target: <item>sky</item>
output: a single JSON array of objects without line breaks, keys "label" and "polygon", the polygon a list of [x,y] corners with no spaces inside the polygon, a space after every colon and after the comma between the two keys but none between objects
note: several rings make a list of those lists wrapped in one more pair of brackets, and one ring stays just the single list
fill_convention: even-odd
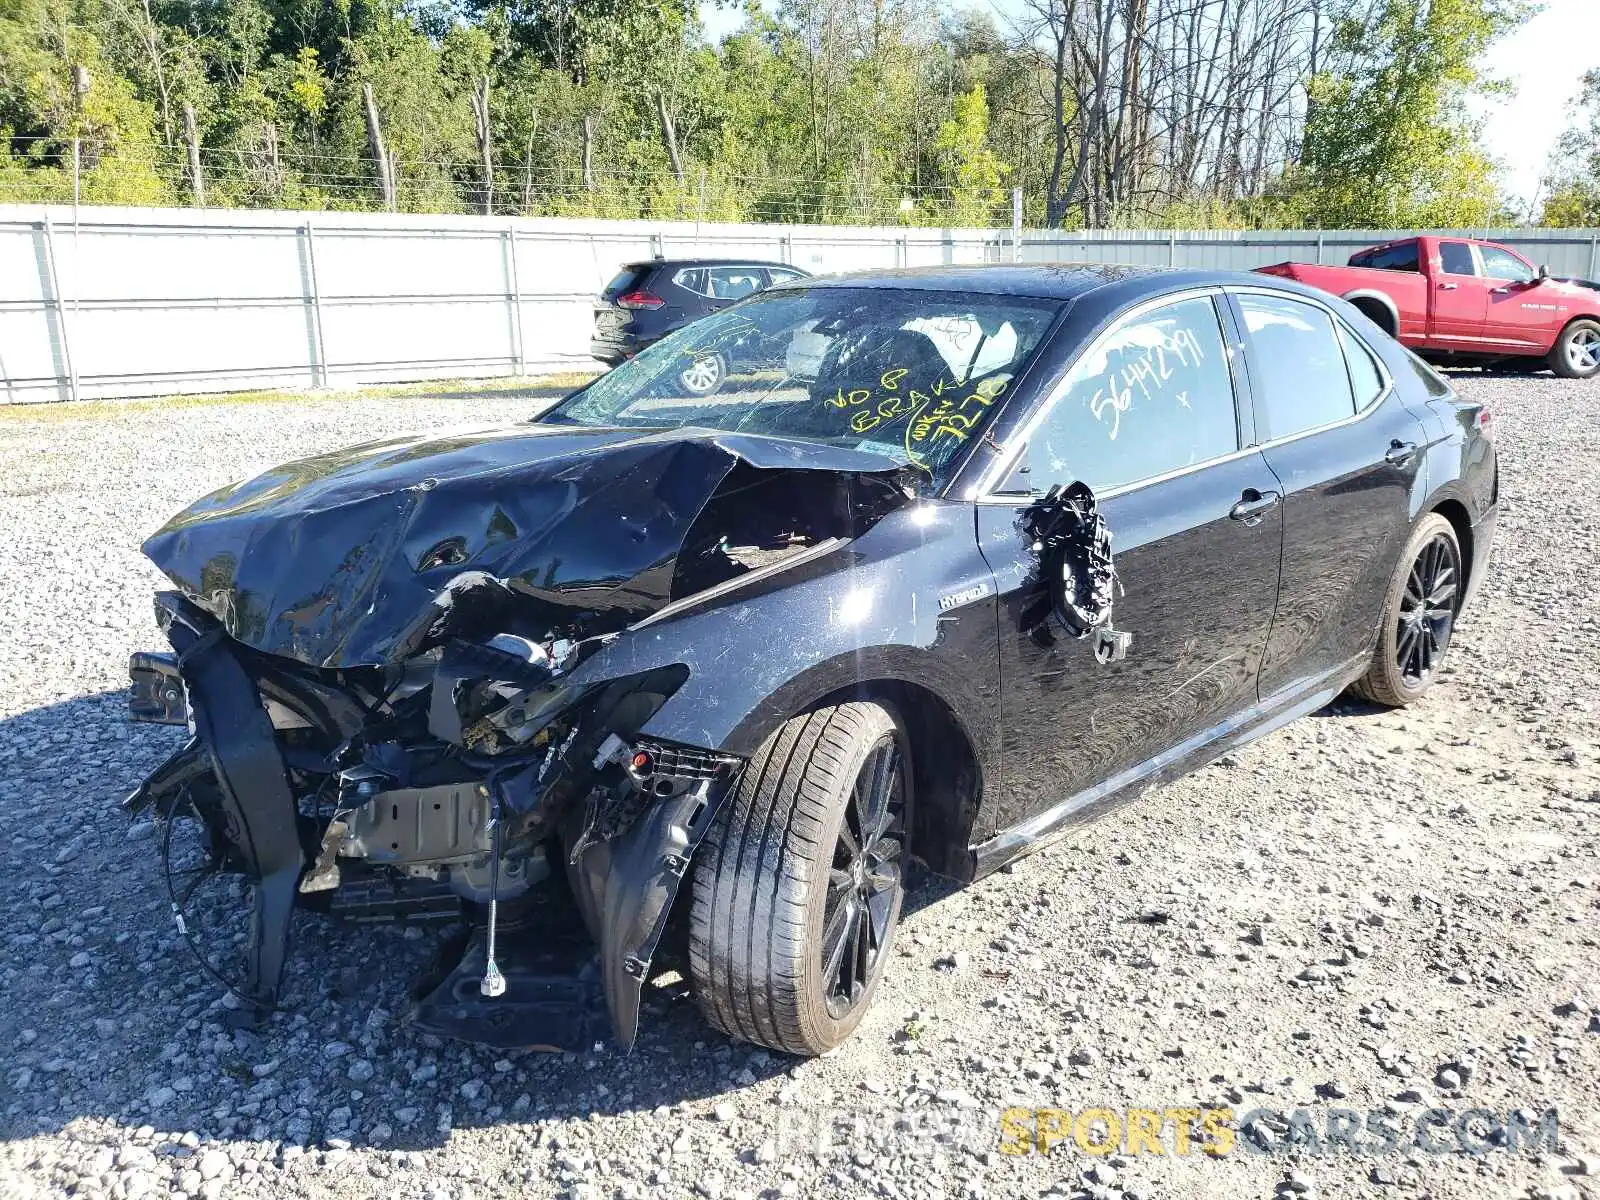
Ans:
[{"label": "sky", "polygon": [[[1482,65],[1489,74],[1512,84],[1510,95],[1478,105],[1489,153],[1504,164],[1505,187],[1526,212],[1536,208],[1540,183],[1554,142],[1566,125],[1568,103],[1576,97],[1582,72],[1600,66],[1600,40],[1594,33],[1600,0],[1543,0],[1543,10],[1511,35],[1492,46]],[[708,36],[715,41],[735,29],[743,20],[740,9],[703,0],[699,11]],[[1015,0],[986,0],[962,7],[989,7],[1004,24],[1008,13],[1020,7]]]},{"label": "sky", "polygon": [[1493,103],[1483,115],[1489,152],[1506,164],[1507,189],[1526,203],[1534,200],[1552,145],[1567,124],[1567,105],[1577,96],[1581,74],[1600,65],[1600,41],[1593,32],[1600,15],[1600,0],[1547,0],[1544,10],[1511,35],[1492,46],[1483,65],[1489,73],[1512,84],[1514,94]]}]

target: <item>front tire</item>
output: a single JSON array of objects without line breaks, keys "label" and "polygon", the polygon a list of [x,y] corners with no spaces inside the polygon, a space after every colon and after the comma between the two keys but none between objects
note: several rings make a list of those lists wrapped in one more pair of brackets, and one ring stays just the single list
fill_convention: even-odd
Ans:
[{"label": "front tire", "polygon": [[881,704],[860,701],[825,707],[791,718],[772,735],[749,763],[733,796],[723,806],[696,861],[690,927],[690,977],[695,996],[706,1021],[730,1036],[794,1055],[815,1056],[839,1046],[863,1019],[884,970],[903,902],[910,778],[907,740],[896,714]]},{"label": "front tire", "polygon": [[1366,674],[1351,687],[1355,694],[1386,707],[1405,707],[1419,700],[1433,682],[1449,643],[1464,593],[1465,576],[1459,540],[1451,523],[1438,513],[1429,513],[1418,523],[1400,558],[1386,597],[1378,640]]},{"label": "front tire", "polygon": [[1600,322],[1585,318],[1571,322],[1559,335],[1549,355],[1549,365],[1557,375],[1571,379],[1587,379],[1600,373]]}]

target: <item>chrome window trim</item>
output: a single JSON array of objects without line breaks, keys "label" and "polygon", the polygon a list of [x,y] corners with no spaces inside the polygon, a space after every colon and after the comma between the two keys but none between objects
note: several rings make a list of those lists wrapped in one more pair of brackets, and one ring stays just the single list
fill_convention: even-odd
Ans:
[{"label": "chrome window trim", "polygon": [[[1362,421],[1379,409],[1394,390],[1394,378],[1383,359],[1358,332],[1333,309],[1319,299],[1264,286],[1218,285],[1175,292],[1141,303],[1103,331],[1070,363],[1059,382],[1019,431],[1011,437],[1005,453],[985,473],[976,489],[975,504],[1027,505],[1044,492],[1020,493],[999,492],[994,489],[1009,475],[1036,427],[1064,394],[1067,379],[1077,362],[1106,338],[1118,331],[1123,324],[1167,303],[1208,296],[1254,294],[1288,299],[1322,310],[1340,328],[1366,352],[1376,366],[1383,386],[1366,406],[1347,417],[1291,434],[1254,443],[1225,454],[1096,493],[1099,500],[1105,500],[1292,442]],[[1250,402],[1254,404],[1255,380],[1251,381]],[[1241,397],[1235,384],[1235,409]],[[1229,359],[1234,357],[1234,345],[1228,344]],[[1248,329],[1239,330],[1242,339],[1250,336]],[[1226,328],[1218,326],[1226,340]],[[1347,354],[1341,342],[1341,357]],[[1347,380],[1350,367],[1346,357]],[[1237,370],[1230,360],[1230,371]],[[1355,387],[1351,378],[1352,399]]]},{"label": "chrome window trim", "polygon": [[[1261,450],[1261,446],[1251,445],[1226,454],[1183,466],[1164,473],[1116,486],[1096,493],[1097,501],[1103,501],[1177,478],[1204,469],[1246,457]],[[1039,498],[1044,492],[1022,493],[989,492],[978,497],[975,502],[982,504],[1005,504],[1026,506]]]}]

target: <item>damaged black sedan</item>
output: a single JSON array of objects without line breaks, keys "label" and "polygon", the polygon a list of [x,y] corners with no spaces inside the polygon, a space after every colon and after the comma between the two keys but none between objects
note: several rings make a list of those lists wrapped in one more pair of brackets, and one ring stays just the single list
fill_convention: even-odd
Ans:
[{"label": "damaged black sedan", "polygon": [[[150,538],[144,549],[175,586],[155,601],[172,653],[133,656],[133,717],[188,726],[189,739],[128,798],[127,808],[199,823],[213,866],[252,884],[246,1016],[276,1004],[296,906],[354,920],[444,919],[455,931],[435,973],[416,982],[410,1017],[423,1030],[509,1047],[633,1044],[643,989],[676,941],[688,985],[709,1022],[733,1036],[802,1055],[830,1050],[857,1026],[884,971],[912,861],[970,881],[1094,815],[1320,705],[1350,686],[1380,704],[1408,704],[1426,691],[1487,561],[1499,481],[1487,415],[1342,301],[1261,277],[1094,267],[999,267],[876,273],[784,285],[676,332],[524,425],[458,435],[382,442],[297,461],[199,500]],[[723,386],[713,397],[684,390],[685,365],[714,360]]]}]

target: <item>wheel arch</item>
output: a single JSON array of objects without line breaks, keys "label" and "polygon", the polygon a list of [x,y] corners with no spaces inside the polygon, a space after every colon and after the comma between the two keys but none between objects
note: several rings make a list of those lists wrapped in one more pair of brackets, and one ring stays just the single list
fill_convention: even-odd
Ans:
[{"label": "wheel arch", "polygon": [[951,705],[932,688],[902,679],[880,678],[857,681],[820,698],[809,709],[855,700],[884,702],[900,717],[906,733],[911,763],[911,852],[941,875],[961,877],[970,871],[969,847],[982,793],[982,767],[972,739]]},{"label": "wheel arch", "polygon": [[1354,307],[1391,337],[1398,336],[1400,325],[1398,309],[1391,297],[1379,291],[1368,289],[1359,289],[1343,294],[1342,298]]},{"label": "wheel arch", "polygon": [[748,757],[785,721],[806,711],[851,700],[880,700],[896,710],[905,725],[912,762],[913,804],[912,851],[939,874],[963,878],[970,874],[970,845],[985,793],[986,771],[984,747],[978,729],[986,714],[976,708],[970,679],[962,692],[962,681],[937,672],[931,659],[909,646],[882,646],[829,659],[793,678],[749,712],[720,748]]},{"label": "wheel arch", "polygon": [[1600,325],[1600,312],[1580,312],[1570,316],[1560,327],[1551,343],[1552,347],[1560,345],[1561,340],[1574,325],[1583,322]]},{"label": "wheel arch", "polygon": [[1466,588],[1475,582],[1473,578],[1474,562],[1474,531],[1470,511],[1465,503],[1454,495],[1444,494],[1433,497],[1424,511],[1419,517],[1431,514],[1443,516],[1450,524],[1456,535],[1462,556],[1463,586],[1461,596],[1466,597]]}]

